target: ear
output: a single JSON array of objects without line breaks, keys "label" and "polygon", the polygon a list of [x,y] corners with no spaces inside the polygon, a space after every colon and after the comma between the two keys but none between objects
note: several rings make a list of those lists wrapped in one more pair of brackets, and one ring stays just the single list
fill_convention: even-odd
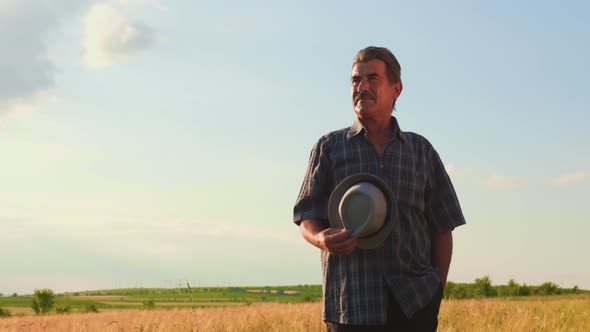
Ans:
[{"label": "ear", "polygon": [[401,93],[403,89],[403,85],[401,80],[393,84],[393,88],[395,89],[395,95],[394,99],[397,99]]}]

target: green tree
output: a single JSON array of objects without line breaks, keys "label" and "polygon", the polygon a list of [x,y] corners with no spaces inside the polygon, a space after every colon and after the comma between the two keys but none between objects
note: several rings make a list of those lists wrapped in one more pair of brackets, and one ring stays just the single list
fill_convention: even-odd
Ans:
[{"label": "green tree", "polygon": [[531,295],[531,286],[528,286],[525,282],[523,285],[519,287],[519,292],[520,296],[527,296]]},{"label": "green tree", "polygon": [[514,279],[510,279],[507,285],[508,291],[508,295],[511,296],[517,296],[521,295],[520,292],[520,285],[517,283],[516,283]]},{"label": "green tree", "polygon": [[45,314],[49,312],[53,308],[55,295],[51,289],[43,289],[39,290],[35,290],[33,298],[32,307],[36,314]]},{"label": "green tree", "polygon": [[476,297],[491,297],[496,295],[496,293],[491,284],[491,281],[488,275],[484,276],[484,277],[476,279],[474,283],[473,296]]},{"label": "green tree", "polygon": [[559,294],[560,292],[558,285],[552,282],[545,282],[537,288],[537,292],[536,293],[540,295],[546,295]]}]

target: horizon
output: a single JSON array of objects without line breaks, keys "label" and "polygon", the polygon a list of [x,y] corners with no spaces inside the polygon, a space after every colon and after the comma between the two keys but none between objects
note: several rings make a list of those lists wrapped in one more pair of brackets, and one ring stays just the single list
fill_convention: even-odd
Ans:
[{"label": "horizon", "polygon": [[[157,290],[161,289],[166,290],[188,289],[185,281],[184,285],[178,284],[175,286],[165,287],[152,286],[144,287],[141,282],[135,282],[136,287],[121,287],[115,288],[93,289],[56,291],[51,289],[56,295],[70,295],[78,293],[101,292],[132,290],[139,290],[143,289],[148,290]],[[322,284],[288,284],[283,285],[279,284],[275,285],[231,285],[227,284],[207,285],[194,285],[189,283],[191,289],[209,289],[213,288],[222,289],[240,288],[249,289],[267,288],[302,287],[310,286],[313,287],[322,287]],[[538,287],[550,282],[555,285],[560,289],[573,289],[577,287],[578,291],[585,292],[590,292],[589,289],[580,288],[576,285],[569,287],[564,287],[549,280],[543,283],[532,285],[534,284],[519,283],[518,280],[512,280],[521,286],[528,287]],[[35,293],[34,292],[21,294],[16,292],[10,293],[0,293],[0,296],[9,297],[14,296],[15,293],[18,296],[31,296]],[[458,285],[464,284],[469,285],[475,285],[476,281],[468,282],[455,282],[449,279],[447,283]],[[490,279],[492,287],[507,286],[509,282],[501,284],[495,283]],[[164,281],[163,284],[169,284],[169,281]],[[35,290],[41,290],[41,288],[37,288]]]},{"label": "horizon", "polygon": [[355,52],[369,45],[388,47],[399,59],[404,87],[394,113],[402,130],[415,132],[427,138],[438,151],[456,190],[467,224],[453,231],[454,249],[448,280],[467,283],[486,275],[498,284],[513,279],[533,286],[550,280],[563,287],[590,289],[590,267],[582,261],[589,250],[590,216],[590,138],[587,134],[590,100],[585,80],[590,74],[588,3],[573,1],[551,3],[498,1],[493,3],[375,2],[362,9],[353,3],[304,1],[286,4],[160,0],[58,0],[47,2],[0,0],[2,59],[0,63],[0,248],[0,294],[32,293],[35,288],[103,289],[116,284],[140,282],[146,285],[186,278],[204,284],[321,284],[320,252],[305,241],[292,221],[292,210],[304,177],[312,145],[325,133],[352,125],[354,118],[350,97],[350,69]]}]

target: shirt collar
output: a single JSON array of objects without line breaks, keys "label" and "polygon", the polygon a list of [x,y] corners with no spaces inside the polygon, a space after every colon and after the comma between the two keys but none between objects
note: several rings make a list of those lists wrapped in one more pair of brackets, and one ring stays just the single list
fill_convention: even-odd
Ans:
[{"label": "shirt collar", "polygon": [[[353,124],[350,128],[347,134],[347,140],[362,133],[366,133],[366,130],[364,126],[361,121],[357,118]],[[394,135],[393,137],[398,139],[405,143],[406,141],[405,133],[400,130],[397,120],[394,116],[391,116],[392,132],[393,130]]]}]

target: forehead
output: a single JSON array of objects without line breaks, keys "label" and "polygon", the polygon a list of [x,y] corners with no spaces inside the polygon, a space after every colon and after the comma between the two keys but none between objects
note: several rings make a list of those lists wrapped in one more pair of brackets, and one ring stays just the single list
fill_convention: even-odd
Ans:
[{"label": "forehead", "polygon": [[381,60],[377,59],[373,59],[366,62],[355,63],[352,68],[352,72],[351,76],[361,76],[371,74],[378,74],[381,76],[386,76],[386,67],[385,63]]}]

